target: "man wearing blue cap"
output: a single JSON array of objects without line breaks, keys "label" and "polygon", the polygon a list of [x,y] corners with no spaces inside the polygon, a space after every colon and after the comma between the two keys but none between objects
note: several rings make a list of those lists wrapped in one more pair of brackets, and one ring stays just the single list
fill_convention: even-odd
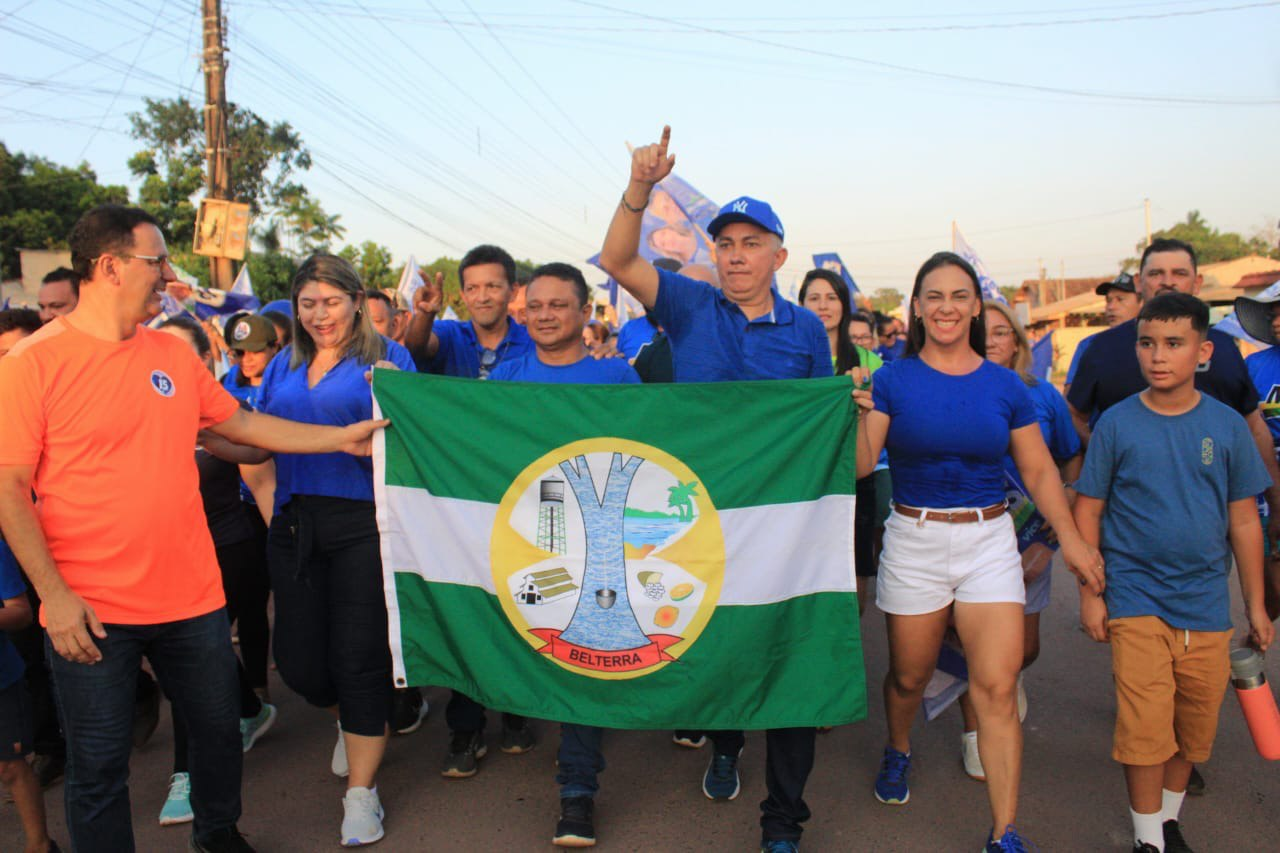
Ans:
[{"label": "man wearing blue cap", "polygon": [[[670,128],[665,126],[660,142],[634,150],[630,178],[606,235],[598,262],[620,285],[641,302],[667,333],[672,349],[675,382],[692,382],[820,377],[833,374],[827,331],[816,315],[783,299],[773,284],[774,275],[787,259],[782,222],[767,203],[745,196],[726,204],[707,227],[714,241],[720,288],[656,267],[638,255],[642,216],[654,185],[670,174],[676,158],[668,153]],[[794,851],[810,813],[801,795],[814,760],[815,729],[793,728],[767,731],[766,800],[761,804],[763,847],[770,851]],[[711,799],[733,799],[739,794],[738,758],[744,742],[743,732],[708,732],[715,750],[703,782],[703,792]]]}]

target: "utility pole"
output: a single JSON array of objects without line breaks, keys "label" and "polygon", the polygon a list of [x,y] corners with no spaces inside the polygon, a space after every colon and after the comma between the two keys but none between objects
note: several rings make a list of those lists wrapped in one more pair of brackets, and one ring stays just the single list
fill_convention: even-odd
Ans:
[{"label": "utility pole", "polygon": [[[206,192],[208,198],[230,200],[230,155],[228,141],[226,95],[225,91],[226,51],[220,0],[201,0],[203,23],[203,42],[202,63],[206,99],[203,113],[206,148]],[[224,257],[210,257],[210,278],[215,289],[229,290],[232,284],[231,259]]]},{"label": "utility pole", "polygon": [[1145,235],[1146,246],[1150,246],[1152,241],[1151,234],[1151,208],[1149,198],[1144,198]]},{"label": "utility pole", "polygon": [[1059,290],[1058,297],[1059,301],[1066,299],[1065,270],[1065,260],[1060,258],[1060,269]]}]

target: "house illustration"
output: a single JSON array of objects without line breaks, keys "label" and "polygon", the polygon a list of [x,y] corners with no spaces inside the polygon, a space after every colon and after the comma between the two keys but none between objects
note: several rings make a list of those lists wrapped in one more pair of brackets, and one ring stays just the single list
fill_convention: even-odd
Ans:
[{"label": "house illustration", "polygon": [[578,586],[573,583],[572,578],[565,568],[561,567],[528,573],[524,576],[520,588],[515,595],[517,604],[535,605],[547,603],[578,591]]}]

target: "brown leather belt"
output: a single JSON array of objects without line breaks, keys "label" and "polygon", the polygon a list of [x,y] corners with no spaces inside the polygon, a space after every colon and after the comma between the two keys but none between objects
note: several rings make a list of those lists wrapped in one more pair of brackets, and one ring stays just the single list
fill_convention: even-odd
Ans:
[{"label": "brown leather belt", "polygon": [[896,504],[892,508],[901,515],[921,521],[934,521],[948,523],[975,523],[979,521],[994,519],[1005,513],[1007,508],[1005,504],[997,504],[979,509],[947,512],[928,510]]}]

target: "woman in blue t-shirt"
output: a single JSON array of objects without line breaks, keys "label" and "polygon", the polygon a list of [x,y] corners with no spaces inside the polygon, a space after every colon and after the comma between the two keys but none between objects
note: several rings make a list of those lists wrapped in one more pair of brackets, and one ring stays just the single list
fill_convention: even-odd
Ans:
[{"label": "woman in blue t-shirt", "polygon": [[[392,674],[378,530],[375,516],[371,459],[335,454],[278,454],[274,513],[268,537],[268,556],[275,599],[274,653],[282,680],[310,703],[337,711],[340,731],[331,766],[336,775],[348,776],[341,841],[346,846],[371,843],[383,837],[381,805],[373,782],[385,749],[392,691]],[[372,397],[367,375],[372,366],[414,370],[412,359],[403,347],[377,334],[365,309],[365,290],[352,264],[334,255],[315,254],[301,265],[292,283],[294,322],[292,345],[272,359],[259,390],[259,410],[296,421],[333,425],[349,424],[372,417]]]},{"label": "woman in blue t-shirt", "polygon": [[1014,372],[985,360],[986,336],[980,286],[973,268],[956,254],[936,253],[919,269],[911,297],[906,356],[877,370],[871,390],[854,392],[860,408],[857,474],[871,473],[882,447],[888,449],[893,478],[894,509],[888,522],[878,576],[877,604],[885,613],[891,661],[884,688],[889,737],[874,792],[881,802],[900,806],[909,799],[910,731],[952,615],[966,655],[993,820],[987,851],[1024,850],[1024,843],[1014,830],[1022,741],[1015,697],[1017,676],[1022,664],[1024,587],[1014,528],[1005,506],[1004,458],[1011,455],[1034,501],[1058,533],[1068,565],[1083,577],[1095,578],[1102,560],[1083,542],[1073,522],[1056,465],[1045,446],[1027,387]]}]

